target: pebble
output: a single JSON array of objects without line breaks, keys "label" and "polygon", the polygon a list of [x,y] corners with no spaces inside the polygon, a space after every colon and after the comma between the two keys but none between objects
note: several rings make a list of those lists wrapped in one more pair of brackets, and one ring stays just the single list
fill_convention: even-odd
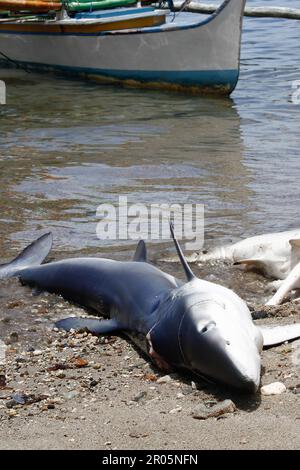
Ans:
[{"label": "pebble", "polygon": [[98,385],[98,381],[94,379],[93,378],[90,382],[89,386],[92,387],[96,387],[94,386]]},{"label": "pebble", "polygon": [[41,350],[34,350],[33,353],[34,356],[39,356],[43,354],[43,351]]},{"label": "pebble", "polygon": [[266,396],[279,395],[283,393],[287,390],[285,385],[281,382],[275,382],[261,387],[261,394]]},{"label": "pebble", "polygon": [[170,375],[166,375],[164,376],[159,378],[157,381],[158,384],[170,383],[172,380],[171,376]]},{"label": "pebble", "polygon": [[23,363],[27,362],[27,358],[22,356],[17,356],[15,359],[17,363]]},{"label": "pebble", "polygon": [[146,397],[147,393],[146,391],[142,391],[133,397],[133,401],[138,402],[145,397]]},{"label": "pebble", "polygon": [[202,404],[198,405],[192,413],[192,415],[194,419],[205,420],[209,418],[215,417],[216,418],[222,415],[235,412],[236,408],[235,404],[230,400],[226,400],[224,401],[219,403],[211,407],[208,407],[204,404]]},{"label": "pebble", "polygon": [[74,390],[67,392],[63,394],[63,397],[68,400],[76,398],[78,395],[79,397],[79,392],[75,390]]},{"label": "pebble", "polygon": [[55,374],[56,376],[57,377],[61,379],[65,378],[66,376],[66,374],[64,372],[60,371],[59,371]]},{"label": "pebble", "polygon": [[23,393],[20,393],[16,392],[11,395],[12,402],[13,400],[16,404],[20,404],[23,405],[28,401],[28,397]]},{"label": "pebble", "polygon": [[19,336],[17,332],[13,332],[10,334],[9,341],[10,343],[14,343],[18,342],[19,338]]},{"label": "pebble", "polygon": [[169,414],[174,414],[182,411],[182,407],[177,407],[169,411]]}]

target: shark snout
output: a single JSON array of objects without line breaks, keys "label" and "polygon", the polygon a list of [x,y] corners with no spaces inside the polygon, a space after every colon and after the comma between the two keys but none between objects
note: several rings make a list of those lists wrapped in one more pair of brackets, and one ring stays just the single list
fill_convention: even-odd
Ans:
[{"label": "shark snout", "polygon": [[223,331],[218,326],[217,322],[213,320],[206,321],[196,325],[186,317],[182,326],[180,334],[181,349],[187,366],[192,369],[195,373],[206,376],[218,382],[252,393],[256,392],[260,383],[260,358],[257,350],[254,344],[247,338],[240,336],[230,334],[230,331]]}]

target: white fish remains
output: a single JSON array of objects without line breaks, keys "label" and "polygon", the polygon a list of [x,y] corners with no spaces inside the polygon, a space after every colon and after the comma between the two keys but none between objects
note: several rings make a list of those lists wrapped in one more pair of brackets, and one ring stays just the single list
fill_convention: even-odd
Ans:
[{"label": "white fish remains", "polygon": [[290,231],[267,234],[251,237],[236,243],[215,248],[209,251],[193,255],[189,259],[190,262],[194,262],[225,261],[243,265],[260,271],[267,277],[280,280],[286,279],[292,270],[300,261],[300,229],[296,229]]},{"label": "white fish remains", "polygon": [[274,306],[279,305],[282,303],[285,298],[291,291],[299,289],[300,285],[300,261],[292,270],[287,277],[283,282],[274,296],[270,299],[266,305]]}]

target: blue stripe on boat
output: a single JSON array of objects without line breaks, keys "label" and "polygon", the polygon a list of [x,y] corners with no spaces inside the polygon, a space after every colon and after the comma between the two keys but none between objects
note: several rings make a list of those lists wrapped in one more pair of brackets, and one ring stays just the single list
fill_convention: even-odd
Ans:
[{"label": "blue stripe on boat", "polygon": [[203,71],[149,71],[129,70],[107,69],[99,69],[80,67],[63,66],[59,65],[52,65],[17,61],[15,62],[25,67],[27,66],[41,70],[49,70],[67,72],[70,74],[84,74],[97,76],[109,79],[126,80],[135,80],[139,82],[144,82],[167,83],[176,85],[200,87],[212,87],[225,86],[233,90],[237,83],[239,76],[239,69],[227,70]]}]

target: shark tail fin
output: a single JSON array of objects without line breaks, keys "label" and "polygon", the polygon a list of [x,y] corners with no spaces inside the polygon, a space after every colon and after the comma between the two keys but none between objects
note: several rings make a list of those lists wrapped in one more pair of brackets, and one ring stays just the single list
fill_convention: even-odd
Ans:
[{"label": "shark tail fin", "polygon": [[52,245],[52,233],[46,233],[28,246],[14,259],[10,262],[5,264],[0,265],[0,279],[8,278],[17,275],[18,272],[28,267],[37,266],[41,264],[47,256],[51,249]]}]

